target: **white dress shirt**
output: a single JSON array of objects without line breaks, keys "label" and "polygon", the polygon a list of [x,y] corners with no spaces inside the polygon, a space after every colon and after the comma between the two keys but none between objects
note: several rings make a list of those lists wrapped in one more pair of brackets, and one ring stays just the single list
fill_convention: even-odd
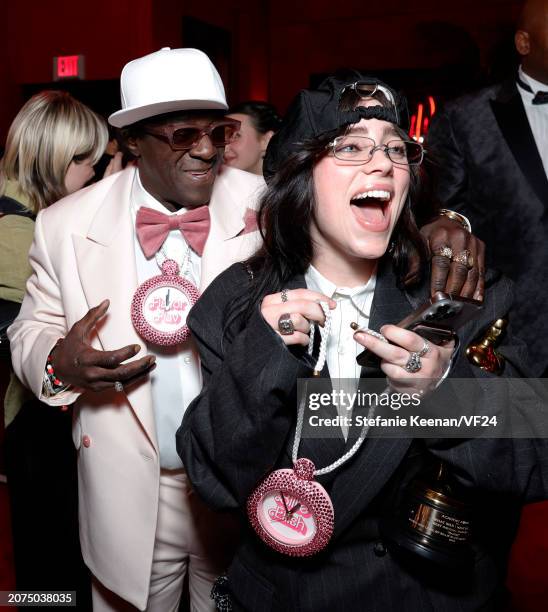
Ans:
[{"label": "white dress shirt", "polygon": [[531,87],[532,93],[519,86],[517,87],[523,103],[532,133],[542,161],[546,175],[548,176],[548,104],[540,104],[534,105],[532,102],[535,95],[538,91],[548,91],[548,85],[534,79],[525,73],[520,65],[518,72],[519,78]]},{"label": "white dress shirt", "polygon": [[[143,340],[148,353],[156,356],[156,368],[150,375],[156,430],[160,454],[160,466],[166,469],[178,469],[182,467],[182,463],[176,451],[175,434],[181,422],[184,412],[190,403],[200,392],[202,383],[198,350],[191,336],[186,342],[170,347],[166,347],[150,344]],[[132,188],[131,200],[134,225],[137,211],[142,205],[169,215],[184,214],[186,208],[172,213],[144,189],[137,171]],[[188,255],[188,245],[180,231],[177,229],[170,232],[162,247],[166,255],[181,265]],[[161,272],[155,257],[146,259],[141,248],[135,231],[135,248],[138,283],[142,283]],[[201,258],[191,249],[186,277],[198,288],[201,274]]]},{"label": "white dress shirt", "polygon": [[[336,391],[342,391],[346,394],[354,394],[358,387],[361,370],[361,366],[357,364],[356,357],[365,349],[353,339],[355,331],[350,327],[350,323],[355,322],[362,328],[369,327],[370,314],[376,283],[376,273],[372,274],[367,283],[354,288],[339,287],[327,279],[314,267],[310,266],[305,274],[305,279],[308,289],[320,292],[336,301],[337,305],[335,309],[331,311],[331,332],[327,340],[326,353],[326,360],[333,386]],[[344,406],[337,407],[340,416],[349,416],[353,413]],[[348,426],[341,424],[341,428],[345,439],[348,434]]]},{"label": "white dress shirt", "polygon": [[[331,332],[327,340],[326,353],[326,360],[334,390],[343,391],[347,394],[354,394],[358,388],[361,371],[361,367],[356,363],[356,356],[365,349],[352,338],[355,332],[350,326],[350,322],[356,322],[360,328],[369,328],[370,315],[376,284],[376,270],[371,276],[367,283],[354,288],[338,287],[326,278],[311,265],[305,274],[307,288],[324,294],[337,302],[337,307],[331,311]],[[450,362],[436,385],[438,387],[448,375],[458,351],[458,349],[453,352]],[[340,415],[351,415],[352,411],[346,407],[337,407]],[[341,425],[342,432],[346,440],[348,433],[348,426]]]}]

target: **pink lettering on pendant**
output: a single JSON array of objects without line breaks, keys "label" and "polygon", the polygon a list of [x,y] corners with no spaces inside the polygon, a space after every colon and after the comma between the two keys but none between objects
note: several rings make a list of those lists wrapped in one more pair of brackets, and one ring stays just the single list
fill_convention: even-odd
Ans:
[{"label": "pink lettering on pendant", "polygon": [[182,300],[174,300],[171,307],[174,310],[185,311],[188,305],[188,304]]},{"label": "pink lettering on pendant", "polygon": [[155,313],[152,317],[153,322],[157,324],[161,324],[163,323],[169,325],[180,325],[182,318],[181,314],[174,312],[169,311],[165,312],[160,311]]},{"label": "pink lettering on pendant", "polygon": [[151,311],[155,311],[158,309],[162,309],[162,311],[165,307],[163,298],[158,297],[154,297],[149,303],[149,308]]},{"label": "pink lettering on pendant", "polygon": [[[295,497],[290,496],[286,496],[285,499],[286,504],[289,509],[296,507],[298,508],[291,514],[298,514],[305,518],[309,518],[312,516],[308,509],[305,505],[300,503]],[[276,503],[281,507],[284,508],[283,501],[281,496],[276,496],[275,499]]]},{"label": "pink lettering on pendant", "polygon": [[[311,516],[306,507],[302,505],[294,498],[289,496],[285,498],[285,507],[281,496],[275,496],[276,507],[268,510],[268,514],[272,522],[279,522],[300,533],[305,536],[308,530],[306,525],[303,519]],[[297,507],[295,511],[288,514],[286,507],[290,509]]]}]

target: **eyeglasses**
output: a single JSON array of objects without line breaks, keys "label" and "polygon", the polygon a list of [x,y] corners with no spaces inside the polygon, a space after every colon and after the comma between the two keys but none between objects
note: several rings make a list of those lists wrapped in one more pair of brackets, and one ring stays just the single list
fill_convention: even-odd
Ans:
[{"label": "eyeglasses", "polygon": [[377,150],[382,150],[385,154],[394,164],[403,165],[418,165],[422,162],[424,155],[424,151],[423,147],[420,143],[412,141],[405,141],[401,139],[393,139],[382,145],[376,145],[375,141],[369,137],[352,135],[345,135],[335,138],[329,145],[332,149],[335,158],[344,162],[357,165],[366,163],[370,161]]},{"label": "eyeglasses", "polygon": [[362,81],[358,81],[344,87],[341,92],[341,98],[347,89],[355,91],[358,96],[363,99],[368,98],[375,98],[378,93],[382,94],[386,100],[393,109],[396,115],[396,121],[399,122],[399,113],[393,93],[386,87],[378,83],[370,83]]},{"label": "eyeglasses", "polygon": [[159,126],[155,128],[146,127],[143,132],[169,142],[170,147],[174,150],[186,150],[190,149],[194,146],[206,135],[210,138],[214,147],[221,147],[225,146],[234,140],[235,136],[241,125],[240,121],[228,119],[222,121],[216,122],[204,129],[192,126],[176,125]]}]

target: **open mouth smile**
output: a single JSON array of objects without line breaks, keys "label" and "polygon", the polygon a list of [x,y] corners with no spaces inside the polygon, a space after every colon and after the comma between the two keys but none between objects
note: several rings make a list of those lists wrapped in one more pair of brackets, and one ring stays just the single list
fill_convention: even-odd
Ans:
[{"label": "open mouth smile", "polygon": [[351,208],[358,223],[370,231],[375,231],[379,232],[386,231],[390,225],[390,203],[393,195],[390,191],[382,189],[373,189],[360,192],[353,196],[350,201]]}]

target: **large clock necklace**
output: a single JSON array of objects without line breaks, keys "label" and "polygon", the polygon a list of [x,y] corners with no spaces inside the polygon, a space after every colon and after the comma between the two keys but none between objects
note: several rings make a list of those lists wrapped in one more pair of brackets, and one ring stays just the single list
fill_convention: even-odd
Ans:
[{"label": "large clock necklace", "polygon": [[199,292],[196,286],[189,279],[190,247],[187,248],[182,264],[167,256],[163,246],[156,255],[156,261],[161,270],[161,274],[153,277],[141,284],[137,289],[132,300],[131,309],[131,318],[134,326],[139,335],[149,343],[164,346],[170,346],[184,342],[190,335],[190,330],[187,324],[187,318],[191,308],[199,298]]},{"label": "large clock necklace", "polygon": [[[294,442],[292,452],[293,469],[279,469],[268,475],[251,494],[247,502],[247,511],[250,522],[257,535],[270,547],[281,553],[298,557],[314,555],[324,549],[330,541],[334,526],[334,509],[329,495],[325,488],[313,478],[332,472],[352,457],[359,449],[367,435],[368,427],[364,427],[354,445],[343,455],[333,463],[321,469],[316,469],[314,463],[306,458],[298,458],[307,396],[305,387],[299,405]],[[316,375],[322,370],[326,359],[327,341],[331,326],[330,310],[326,303],[320,303],[326,317],[325,326],[320,328],[321,339],[318,359],[315,370]],[[312,326],[308,352],[312,354],[315,326]]]}]

